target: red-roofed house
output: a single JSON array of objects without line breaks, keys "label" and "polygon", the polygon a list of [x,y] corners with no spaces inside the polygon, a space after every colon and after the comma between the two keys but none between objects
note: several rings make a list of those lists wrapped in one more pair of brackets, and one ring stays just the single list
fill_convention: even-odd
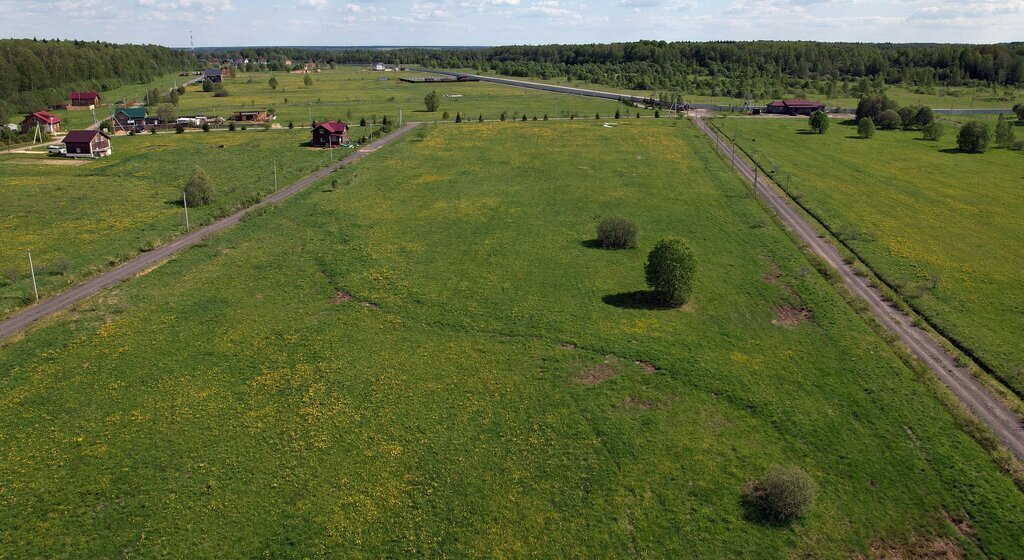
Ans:
[{"label": "red-roofed house", "polygon": [[810,115],[816,111],[820,110],[824,110],[824,104],[817,101],[807,100],[783,100],[772,102],[766,105],[766,113],[797,115]]},{"label": "red-roofed house", "polygon": [[70,95],[71,106],[78,107],[92,107],[100,103],[100,97],[98,93],[94,91],[80,92],[72,91]]},{"label": "red-roofed house", "polygon": [[38,126],[40,130],[46,133],[51,134],[59,131],[61,120],[60,118],[47,111],[40,111],[27,115],[21,123],[22,134],[26,134],[30,133]]},{"label": "red-roofed house", "polygon": [[329,121],[317,125],[312,132],[312,146],[317,147],[330,147],[337,146],[349,143],[349,128],[346,123],[337,121]]},{"label": "red-roofed house", "polygon": [[76,130],[68,133],[62,142],[66,145],[66,157],[76,158],[83,157],[90,157],[95,158],[112,155],[110,137],[101,131],[93,130]]}]

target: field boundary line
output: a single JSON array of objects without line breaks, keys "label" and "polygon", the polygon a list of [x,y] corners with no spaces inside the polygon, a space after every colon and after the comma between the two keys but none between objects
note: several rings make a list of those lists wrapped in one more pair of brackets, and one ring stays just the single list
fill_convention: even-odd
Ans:
[{"label": "field boundary line", "polygon": [[200,242],[237,224],[252,211],[282,202],[346,166],[374,152],[418,127],[420,123],[408,123],[337,162],[302,178],[289,185],[270,194],[254,204],[168,242],[74,286],[15,313],[0,322],[0,341],[7,339],[46,317],[65,310],[105,289],[128,279]]}]

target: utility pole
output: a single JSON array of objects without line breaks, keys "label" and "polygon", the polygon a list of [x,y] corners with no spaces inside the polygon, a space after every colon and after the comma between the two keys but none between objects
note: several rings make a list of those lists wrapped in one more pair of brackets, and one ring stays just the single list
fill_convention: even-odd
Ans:
[{"label": "utility pole", "polygon": [[187,199],[186,194],[183,190],[183,195],[182,197],[184,209],[184,215],[186,231],[190,231],[190,227],[188,215]]},{"label": "utility pole", "polygon": [[31,250],[28,250],[28,258],[30,266],[30,271],[36,303],[39,301],[38,288],[37,290],[36,278],[34,272],[34,267],[31,252]]}]

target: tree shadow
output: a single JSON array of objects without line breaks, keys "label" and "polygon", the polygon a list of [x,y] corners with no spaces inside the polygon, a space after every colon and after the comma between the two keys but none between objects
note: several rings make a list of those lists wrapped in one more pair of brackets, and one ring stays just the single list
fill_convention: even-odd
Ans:
[{"label": "tree shadow", "polygon": [[605,304],[624,309],[657,310],[667,310],[674,307],[665,305],[656,295],[653,291],[640,290],[603,296],[602,300]]},{"label": "tree shadow", "polygon": [[968,154],[974,152],[969,152],[963,151],[958,148],[946,148],[938,150],[942,153],[953,154]]},{"label": "tree shadow", "polygon": [[752,496],[742,495],[739,500],[743,512],[742,516],[744,520],[750,523],[771,527],[785,527],[790,525],[789,522],[777,520],[766,513],[755,497]]},{"label": "tree shadow", "polygon": [[598,239],[589,239],[581,241],[580,245],[585,248],[594,249],[602,249],[603,247]]},{"label": "tree shadow", "polygon": [[845,137],[848,139],[861,140],[868,140],[871,138],[860,137],[862,136],[856,135],[850,135]]},{"label": "tree shadow", "polygon": [[817,132],[810,130],[800,130],[796,132],[799,135],[814,135],[818,134]]}]

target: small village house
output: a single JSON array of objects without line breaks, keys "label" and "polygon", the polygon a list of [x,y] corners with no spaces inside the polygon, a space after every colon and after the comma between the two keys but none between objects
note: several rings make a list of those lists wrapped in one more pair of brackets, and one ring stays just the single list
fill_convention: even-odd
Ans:
[{"label": "small village house", "polygon": [[234,112],[232,119],[237,122],[245,122],[262,123],[269,120],[269,116],[267,110],[259,110],[255,111],[244,111]]},{"label": "small village house", "polygon": [[221,82],[223,77],[223,70],[220,68],[213,68],[211,69],[206,69],[204,75],[204,79],[209,80],[212,82],[217,83]]},{"label": "small village house", "polygon": [[816,111],[820,110],[824,110],[824,104],[818,101],[806,100],[783,100],[772,102],[766,105],[765,113],[775,114],[798,115],[810,115]]},{"label": "small village house", "polygon": [[311,144],[315,147],[334,147],[347,144],[349,143],[349,128],[346,123],[337,121],[329,121],[317,125],[313,130]]},{"label": "small village house", "polygon": [[383,71],[386,69],[386,65],[382,62],[376,62],[371,65],[371,69],[377,71]]},{"label": "small village house", "polygon": [[48,134],[52,134],[60,131],[61,123],[60,118],[47,111],[39,111],[28,115],[24,118],[21,124],[21,130],[24,135],[30,133],[38,127],[40,131]]},{"label": "small village house", "polygon": [[63,141],[66,147],[66,157],[77,158],[87,157],[96,158],[112,155],[110,137],[101,131],[95,130],[76,130],[68,133]]},{"label": "small village house", "polygon": [[76,91],[72,91],[70,95],[70,106],[75,107],[81,107],[91,109],[100,104],[101,98],[97,91],[86,91],[80,92]]},{"label": "small village house", "polygon": [[134,130],[138,132],[144,131],[147,125],[146,119],[147,117],[147,108],[139,106],[137,107],[128,107],[118,108],[115,112],[113,120],[115,129],[126,131]]}]

